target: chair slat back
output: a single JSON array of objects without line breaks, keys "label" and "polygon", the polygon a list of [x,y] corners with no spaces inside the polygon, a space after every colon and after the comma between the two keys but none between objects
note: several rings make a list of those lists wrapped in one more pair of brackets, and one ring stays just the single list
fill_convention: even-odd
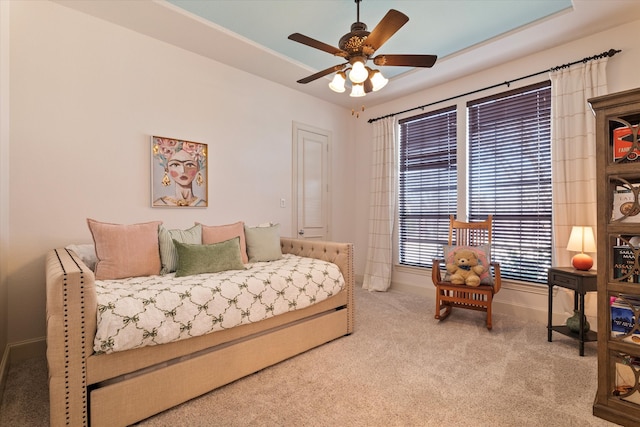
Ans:
[{"label": "chair slat back", "polygon": [[459,246],[463,245],[474,246],[478,246],[492,243],[491,242],[492,226],[492,215],[489,215],[485,221],[471,222],[465,222],[456,220],[452,214],[450,217],[449,240],[449,245],[454,245]]}]

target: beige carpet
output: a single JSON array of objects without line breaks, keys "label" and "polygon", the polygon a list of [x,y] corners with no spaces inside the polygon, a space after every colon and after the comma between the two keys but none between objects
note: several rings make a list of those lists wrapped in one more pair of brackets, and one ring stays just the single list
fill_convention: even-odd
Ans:
[{"label": "beige carpet", "polygon": [[[592,405],[596,390],[596,343],[585,344],[585,358],[578,355],[577,341],[554,333],[554,343],[547,342],[546,324],[523,322],[505,315],[494,315],[494,331],[486,331],[483,313],[457,309],[443,323],[433,319],[433,299],[395,292],[372,293],[359,289],[356,293],[356,331],[353,335],[337,340],[186,403],[140,423],[144,426],[483,426],[607,426],[614,425],[592,416]],[[11,368],[0,412],[0,426],[48,426],[46,379],[46,362],[38,359],[24,362]]]}]

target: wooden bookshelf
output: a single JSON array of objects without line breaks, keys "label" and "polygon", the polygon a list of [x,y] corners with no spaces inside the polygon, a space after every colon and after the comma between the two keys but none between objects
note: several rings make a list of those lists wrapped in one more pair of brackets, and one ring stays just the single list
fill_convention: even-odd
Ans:
[{"label": "wooden bookshelf", "polygon": [[640,122],[640,88],[594,98],[589,101],[596,114],[598,219],[597,223],[598,338],[598,387],[593,407],[594,415],[624,426],[640,426],[640,282],[640,206],[638,198],[640,191],[640,144],[638,140],[638,130]]}]

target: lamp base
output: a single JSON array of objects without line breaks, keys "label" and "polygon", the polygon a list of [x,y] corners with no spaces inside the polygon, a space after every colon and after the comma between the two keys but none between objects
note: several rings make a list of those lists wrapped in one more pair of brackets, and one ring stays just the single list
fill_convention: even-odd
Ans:
[{"label": "lamp base", "polygon": [[583,271],[589,271],[593,265],[593,261],[592,257],[585,253],[581,253],[575,255],[572,259],[572,264],[575,269]]}]

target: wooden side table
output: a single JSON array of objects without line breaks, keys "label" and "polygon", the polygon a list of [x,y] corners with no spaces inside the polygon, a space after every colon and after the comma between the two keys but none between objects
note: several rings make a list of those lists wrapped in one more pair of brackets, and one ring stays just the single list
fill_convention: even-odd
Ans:
[{"label": "wooden side table", "polygon": [[[595,270],[585,271],[577,270],[571,267],[552,267],[548,269],[548,341],[552,342],[552,331],[555,331],[578,340],[579,342],[579,352],[580,356],[584,356],[584,342],[597,341],[597,333],[591,330],[585,333],[583,330],[585,295],[588,292],[593,292],[597,291],[597,274]],[[570,330],[566,325],[558,326],[552,326],[553,286],[574,290],[574,310],[578,310],[580,314],[580,331],[577,333]]]}]

